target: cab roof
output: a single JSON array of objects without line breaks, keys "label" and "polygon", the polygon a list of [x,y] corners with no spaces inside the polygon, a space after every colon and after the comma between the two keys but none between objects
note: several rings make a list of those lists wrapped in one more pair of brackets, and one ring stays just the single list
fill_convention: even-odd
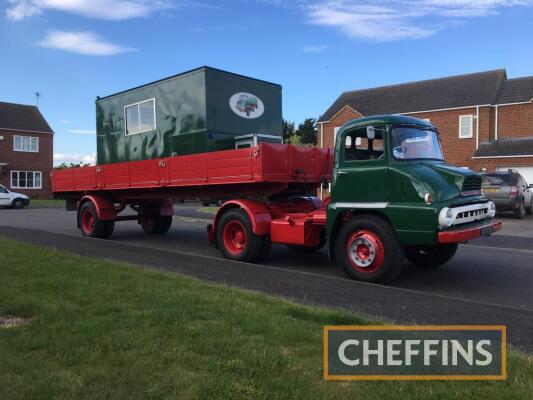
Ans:
[{"label": "cab roof", "polygon": [[424,120],[416,118],[403,115],[376,115],[352,120],[346,123],[342,128],[350,128],[359,126],[374,125],[384,124],[395,125],[413,125],[430,128],[435,128],[431,122]]}]

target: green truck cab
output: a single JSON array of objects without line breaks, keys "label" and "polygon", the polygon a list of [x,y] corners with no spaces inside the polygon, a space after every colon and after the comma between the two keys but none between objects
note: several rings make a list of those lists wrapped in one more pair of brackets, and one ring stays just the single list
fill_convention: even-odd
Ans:
[{"label": "green truck cab", "polygon": [[494,203],[482,195],[480,175],[468,169],[455,167],[446,164],[442,153],[438,131],[430,122],[406,116],[388,115],[363,118],[351,121],[339,129],[335,142],[335,159],[331,185],[331,198],[327,206],[326,235],[329,239],[330,251],[352,277],[361,280],[386,282],[392,280],[401,270],[404,258],[419,266],[436,267],[449,261],[456,253],[458,244],[482,236],[487,236],[501,228],[501,222],[494,220],[496,209]]}]

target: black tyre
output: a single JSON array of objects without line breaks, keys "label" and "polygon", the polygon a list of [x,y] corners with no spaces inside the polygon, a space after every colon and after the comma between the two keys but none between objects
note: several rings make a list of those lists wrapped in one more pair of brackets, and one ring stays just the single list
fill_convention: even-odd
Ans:
[{"label": "black tyre", "polygon": [[242,209],[231,209],[223,214],[218,223],[216,230],[217,243],[220,251],[225,258],[233,260],[249,262],[254,262],[259,260],[267,255],[269,249],[265,249],[269,241],[265,244],[265,237],[256,235],[253,230],[247,214]]},{"label": "black tyre", "polygon": [[383,283],[388,283],[398,276],[403,266],[404,253],[393,229],[388,222],[378,217],[370,215],[355,216],[341,227],[337,240],[336,256],[340,264],[348,275],[354,279],[368,282]]},{"label": "black tyre", "polygon": [[114,231],[115,223],[115,221],[104,221],[105,225],[104,231],[102,237],[100,238],[105,239],[109,239],[112,235]]},{"label": "black tyre", "polygon": [[526,209],[526,214],[529,215],[533,215],[533,197],[530,202],[530,206]]},{"label": "black tyre", "polygon": [[265,236],[261,236],[262,240],[262,242],[260,250],[260,254],[256,261],[262,261],[268,258],[269,253],[271,249],[272,245],[270,238],[270,236],[266,235]]},{"label": "black tyre", "polygon": [[156,235],[165,234],[169,230],[172,224],[172,216],[162,216],[157,213],[147,215],[140,218],[140,223],[143,230],[146,234],[158,234]]},{"label": "black tyre", "polygon": [[444,244],[432,246],[409,247],[405,249],[405,255],[406,259],[415,265],[421,267],[432,268],[436,268],[450,261],[455,255],[458,248],[458,244]]},{"label": "black tyre", "polygon": [[24,206],[24,201],[22,199],[18,198],[17,198],[13,200],[12,204],[12,208],[17,209],[22,209]]},{"label": "black tyre", "polygon": [[92,202],[86,202],[79,208],[78,217],[79,227],[83,236],[96,238],[107,239],[111,237],[114,229],[114,221],[105,221],[98,218],[95,206]]},{"label": "black tyre", "polygon": [[205,207],[211,206],[209,205],[211,204],[210,201],[202,201],[202,205]]},{"label": "black tyre", "polygon": [[519,219],[523,219],[525,215],[525,209],[524,200],[522,199],[519,205],[519,207],[514,210],[514,214],[515,218]]}]

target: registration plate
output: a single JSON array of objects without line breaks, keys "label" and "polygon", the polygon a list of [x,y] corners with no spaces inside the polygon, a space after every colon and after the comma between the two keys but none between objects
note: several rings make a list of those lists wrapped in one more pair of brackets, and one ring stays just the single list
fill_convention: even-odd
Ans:
[{"label": "registration plate", "polygon": [[487,188],[483,189],[483,192],[486,193],[495,193],[499,192],[499,189],[495,188]]},{"label": "registration plate", "polygon": [[489,237],[492,233],[492,227],[490,226],[486,226],[488,227],[482,227],[480,230],[480,236],[485,237]]}]

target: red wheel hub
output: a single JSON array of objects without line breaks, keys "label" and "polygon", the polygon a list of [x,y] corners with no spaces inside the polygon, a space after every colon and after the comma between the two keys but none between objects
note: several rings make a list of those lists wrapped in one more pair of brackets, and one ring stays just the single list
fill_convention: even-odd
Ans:
[{"label": "red wheel hub", "polygon": [[87,209],[83,212],[81,220],[82,228],[85,233],[89,235],[93,233],[94,229],[95,222],[95,218],[91,210]]},{"label": "red wheel hub", "polygon": [[346,245],[346,250],[348,258],[353,268],[362,273],[372,273],[381,268],[384,262],[384,247],[382,241],[374,232],[366,230],[361,230],[353,233],[349,238]]},{"label": "red wheel hub", "polygon": [[242,253],[245,249],[247,240],[245,228],[241,222],[237,220],[230,220],[224,227],[223,232],[223,236],[224,246],[227,251],[235,255]]}]

